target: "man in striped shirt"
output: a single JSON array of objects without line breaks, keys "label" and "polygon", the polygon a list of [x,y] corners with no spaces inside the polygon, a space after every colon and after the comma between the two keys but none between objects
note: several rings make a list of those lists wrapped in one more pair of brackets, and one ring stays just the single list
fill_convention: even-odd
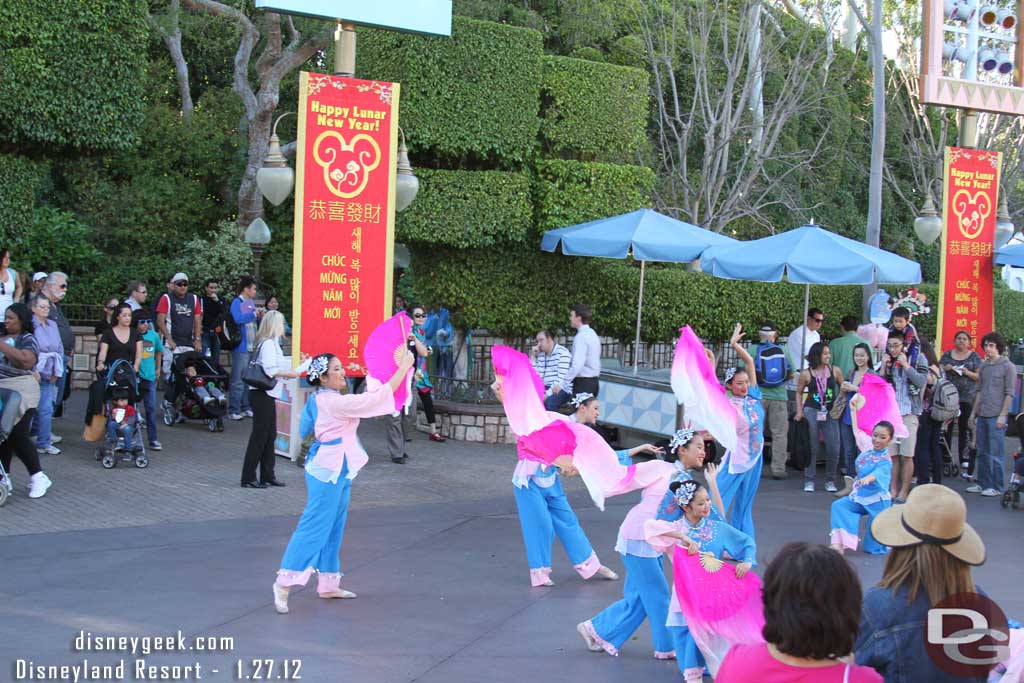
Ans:
[{"label": "man in striped shirt", "polygon": [[572,397],[571,385],[566,379],[571,364],[571,355],[566,347],[555,342],[554,338],[548,330],[542,330],[536,334],[536,344],[531,350],[531,360],[535,369],[541,377],[545,387],[545,398],[544,402],[546,410],[556,410]]}]

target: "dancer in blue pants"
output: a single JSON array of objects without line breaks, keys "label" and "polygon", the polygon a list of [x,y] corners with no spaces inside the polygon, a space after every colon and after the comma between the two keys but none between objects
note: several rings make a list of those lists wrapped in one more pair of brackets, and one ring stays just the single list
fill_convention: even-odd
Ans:
[{"label": "dancer in blue pants", "polygon": [[[554,465],[542,466],[531,461],[520,461],[513,476],[514,492],[530,570],[531,587],[554,586],[550,576],[553,538],[557,535],[575,569],[585,581],[596,575],[608,580],[618,580],[618,576],[613,570],[601,564],[565,495],[558,477],[558,470]],[[595,425],[599,410],[598,400],[591,393],[580,393],[571,400],[577,412],[569,419],[584,424]],[[616,451],[619,461],[626,466],[632,464],[631,456],[641,453],[657,454],[661,452],[648,443],[631,449]]]},{"label": "dancer in blue pants", "polygon": [[890,486],[892,470],[892,462],[888,447],[894,435],[894,427],[889,421],[879,421],[872,431],[872,449],[861,453],[856,459],[856,470],[857,476],[850,494],[833,502],[831,509],[831,546],[841,554],[846,549],[855,550],[858,546],[860,518],[866,515],[868,520],[863,548],[866,553],[880,555],[888,552],[890,548],[879,543],[871,534],[871,523],[878,514],[891,506]]},{"label": "dancer in blue pants", "polygon": [[743,364],[744,368],[733,368],[727,371],[725,381],[730,401],[738,413],[737,428],[738,441],[736,450],[728,451],[722,461],[718,483],[730,526],[752,537],[756,536],[752,512],[754,499],[759,485],[762,466],[764,412],[761,402],[761,392],[757,385],[756,369],[752,357],[739,343],[743,336],[741,325],[736,324],[730,343]]}]

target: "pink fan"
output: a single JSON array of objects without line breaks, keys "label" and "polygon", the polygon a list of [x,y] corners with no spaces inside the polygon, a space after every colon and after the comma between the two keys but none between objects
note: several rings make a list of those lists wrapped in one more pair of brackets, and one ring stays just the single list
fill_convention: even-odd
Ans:
[{"label": "pink fan", "polygon": [[543,404],[544,389],[543,384],[526,355],[508,347],[499,345],[492,347],[492,360],[497,378],[501,385],[501,399],[512,431],[519,436],[524,436],[545,426],[552,421],[545,410]]},{"label": "pink fan", "polygon": [[866,373],[859,388],[858,396],[851,407],[851,416],[855,428],[854,433],[860,451],[871,449],[871,435],[874,428],[880,421],[888,421],[894,426],[895,438],[905,438],[910,435],[901,416],[892,385],[880,376]]},{"label": "pink fan", "polygon": [[684,406],[685,416],[696,428],[708,431],[729,450],[736,450],[738,441],[737,432],[737,414],[716,376],[703,345],[689,326],[681,328],[671,371],[671,386],[678,402]]},{"label": "pink fan", "polygon": [[556,459],[562,456],[571,455],[576,447],[576,440],[568,422],[556,421],[517,440],[517,452],[520,460],[533,460],[548,465],[554,464]]},{"label": "pink fan", "polygon": [[[408,353],[408,337],[412,330],[412,322],[408,315],[403,311],[382,322],[369,334],[364,351],[364,356],[369,375],[382,383],[387,381],[393,376],[404,353]],[[412,395],[410,389],[413,370],[410,370],[407,378],[394,393],[394,408],[397,413],[411,403]]]},{"label": "pink fan", "polygon": [[763,611],[761,580],[750,571],[741,579],[736,578],[734,566],[705,553],[689,555],[686,549],[677,546],[673,555],[673,568],[676,595],[690,631],[714,675],[729,648],[734,644],[764,643],[762,632],[765,623]]}]

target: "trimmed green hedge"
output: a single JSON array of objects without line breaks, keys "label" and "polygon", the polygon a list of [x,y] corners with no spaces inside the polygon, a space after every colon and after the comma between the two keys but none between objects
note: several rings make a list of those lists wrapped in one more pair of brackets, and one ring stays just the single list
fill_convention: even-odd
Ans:
[{"label": "trimmed green hedge", "polygon": [[646,72],[639,69],[571,58],[549,56],[544,58],[541,84],[542,110],[541,136],[547,151],[557,156],[569,155],[580,160],[595,161],[633,162],[646,142],[646,127],[649,116],[649,78]]},{"label": "trimmed green hedge", "polygon": [[11,240],[26,226],[33,222],[36,197],[48,178],[49,168],[47,164],[33,161],[25,157],[8,155],[0,155],[0,244],[11,244]]},{"label": "trimmed green hedge", "polygon": [[538,230],[542,232],[583,222],[611,216],[650,206],[651,192],[655,182],[655,173],[648,167],[591,162],[550,160],[538,162],[537,211]]},{"label": "trimmed green hedge", "polygon": [[[464,328],[482,328],[509,337],[532,335],[541,328],[565,329],[568,308],[577,301],[589,304],[594,312],[594,327],[599,333],[627,341],[634,338],[640,270],[636,264],[625,261],[557,256],[526,248],[513,254],[490,250],[483,252],[440,248],[415,250],[414,259],[418,300],[429,306],[444,305],[452,311],[455,324]],[[805,287],[788,283],[765,283],[724,280],[673,265],[649,264],[646,274],[642,338],[647,341],[668,341],[675,338],[679,327],[689,323],[702,338],[727,340],[737,320],[751,331],[765,319],[772,320],[785,334],[802,324]],[[838,321],[847,314],[860,315],[862,288],[858,286],[811,286],[810,305],[824,310],[828,319],[822,334],[829,338],[839,335]],[[999,289],[996,293],[997,328],[1010,339],[1024,336],[1024,293]],[[917,320],[918,331],[927,339],[934,338],[936,312]],[[937,301],[937,285],[921,285],[930,300]],[[892,294],[899,288],[886,288]]]},{"label": "trimmed green hedge", "polygon": [[93,150],[130,149],[138,144],[144,106],[144,68],[147,60],[148,30],[144,18],[147,7],[145,0],[54,0],[47,2],[0,2],[0,103],[0,137],[16,145],[35,143]]},{"label": "trimmed green hedge", "polygon": [[417,174],[420,180],[420,191],[415,201],[397,217],[397,235],[400,240],[426,242],[463,248],[492,246],[501,242],[523,242],[532,229],[533,213],[530,175],[526,173],[491,171],[456,171],[417,169]]},{"label": "trimmed green hedge", "polygon": [[359,29],[358,77],[401,82],[400,110],[401,122],[415,160],[426,159],[439,166],[518,167],[530,160],[536,147],[539,122],[542,38],[538,31],[453,16],[452,38],[419,36],[371,29]]}]

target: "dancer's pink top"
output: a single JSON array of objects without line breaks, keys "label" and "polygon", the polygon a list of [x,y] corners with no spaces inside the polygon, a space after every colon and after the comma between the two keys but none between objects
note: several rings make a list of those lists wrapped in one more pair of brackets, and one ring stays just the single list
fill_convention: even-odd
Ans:
[{"label": "dancer's pink top", "polygon": [[[543,384],[526,355],[507,346],[492,346],[492,360],[496,376],[502,379],[502,401],[511,430],[525,441],[519,451],[520,459],[513,476],[514,483],[520,487],[528,485],[530,477],[543,465],[549,465],[559,456],[570,455],[596,506],[603,510],[604,500],[628,478],[630,470],[619,463],[615,453],[594,429],[569,420],[566,416],[545,410],[543,404]],[[570,444],[574,447],[570,452],[565,452]]]},{"label": "dancer's pink top", "polygon": [[702,343],[689,326],[681,328],[675,351],[670,378],[671,386],[678,402],[684,406],[685,417],[694,427],[710,432],[717,441],[733,452],[738,446],[737,415],[716,375]]},{"label": "dancer's pink top", "polygon": [[[360,394],[343,394],[333,391],[317,391],[308,400],[316,400],[317,418],[314,429],[316,438],[321,444],[312,464],[316,466],[316,473],[309,468],[310,474],[324,481],[336,482],[346,458],[348,467],[347,478],[353,480],[369,459],[357,436],[357,429],[361,418],[368,418],[391,414],[394,408],[394,397],[390,384],[381,384],[368,376],[367,381],[368,391]],[[339,439],[340,443],[331,444]]]},{"label": "dancer's pink top", "polygon": [[883,679],[879,674],[869,667],[839,663],[823,667],[798,667],[780,662],[771,655],[765,643],[733,645],[726,656],[714,679],[716,683],[749,683],[754,680],[760,683],[847,683],[882,683]]},{"label": "dancer's pink top", "polygon": [[620,526],[616,546],[618,552],[644,557],[658,557],[661,551],[648,544],[645,529],[645,523],[656,518],[659,506],[671,481],[672,474],[675,470],[673,464],[658,460],[653,460],[622,468],[622,470],[632,470],[632,476],[627,475],[619,486],[609,492],[608,497],[641,489],[641,501],[630,510]]}]

